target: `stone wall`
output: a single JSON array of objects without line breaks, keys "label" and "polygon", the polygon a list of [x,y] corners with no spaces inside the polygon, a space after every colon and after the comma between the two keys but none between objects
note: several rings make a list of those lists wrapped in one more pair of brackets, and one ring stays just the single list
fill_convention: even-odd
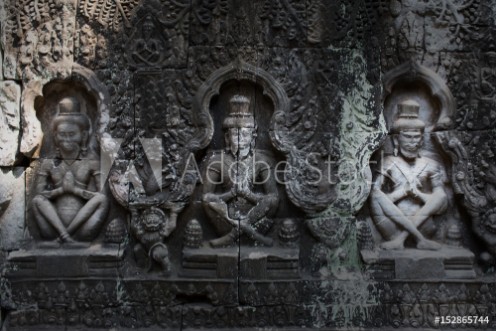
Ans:
[{"label": "stone wall", "polygon": [[496,142],[494,135],[496,92],[496,3],[492,0],[306,0],[7,0],[0,2],[0,261],[1,325],[6,330],[137,329],[330,328],[468,328],[472,322],[440,324],[446,316],[478,316],[478,328],[496,328],[496,284],[494,280],[496,248]]}]

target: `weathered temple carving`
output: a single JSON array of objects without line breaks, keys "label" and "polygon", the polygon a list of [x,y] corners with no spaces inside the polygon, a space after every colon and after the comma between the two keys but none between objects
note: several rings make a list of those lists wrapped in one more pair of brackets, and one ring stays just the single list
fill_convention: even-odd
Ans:
[{"label": "weathered temple carving", "polygon": [[[350,0],[0,0],[0,327],[2,331],[58,330],[307,329],[495,329],[496,193],[496,25],[494,0],[394,0],[388,1]],[[460,318],[460,323],[445,323],[448,316]]]},{"label": "weathered temple carving", "polygon": [[[437,134],[437,138],[441,145],[453,158],[452,177],[455,192],[463,196],[463,203],[467,210],[470,216],[471,230],[484,242],[485,248],[479,255],[480,260],[487,266],[493,265],[496,256],[495,213],[494,182],[495,169],[494,165],[488,163],[482,164],[483,172],[477,173],[474,166],[469,157],[469,153],[457,134],[443,132]],[[485,146],[478,146],[478,153],[493,153],[486,144]],[[484,183],[477,185],[477,178],[484,177]]]},{"label": "weathered temple carving", "polygon": [[[275,168],[282,172],[286,163],[276,159],[270,132],[274,109],[281,109],[286,99],[285,94],[269,74],[260,69],[238,60],[231,65],[218,70],[211,75],[198,91],[196,100],[201,107],[210,111],[212,117],[217,119],[210,146],[201,162],[201,190],[199,194],[203,208],[204,214],[197,217],[197,221],[188,223],[186,241],[183,251],[182,275],[211,277],[212,273],[207,261],[213,261],[215,267],[213,275],[231,277],[239,271],[243,277],[258,279],[286,277],[294,277],[298,275],[296,265],[299,258],[299,248],[291,243],[297,242],[298,230],[291,219],[281,220],[277,213],[280,201],[284,200],[282,187],[277,183],[282,183],[282,177],[277,179]],[[201,235],[213,232],[215,236],[205,235],[203,246],[192,244],[195,231]],[[241,269],[237,271],[238,266],[236,258],[241,253]],[[273,270],[277,263],[281,264],[280,270]],[[256,251],[261,253],[256,257],[251,254]]]},{"label": "weathered temple carving", "polygon": [[[473,254],[467,250],[460,248],[460,211],[448,208],[455,202],[450,179],[447,174],[451,160],[438,149],[432,132],[437,131],[440,135],[452,125],[451,115],[454,105],[450,91],[438,76],[426,68],[413,62],[404,64],[387,74],[385,83],[388,93],[385,99],[386,120],[390,130],[390,137],[378,155],[369,203],[369,210],[375,232],[379,238],[379,250],[372,254],[370,248],[361,252],[365,261],[379,277],[386,277],[379,270],[378,265],[392,263],[395,276],[399,278],[403,277],[397,266],[404,261],[409,261],[414,267],[413,256],[423,255],[429,272],[440,277],[454,278],[464,271],[464,277],[474,277],[473,264]],[[435,261],[448,261],[458,259],[460,265],[457,271],[449,270],[449,262],[444,262],[445,267]],[[408,277],[425,277],[424,271],[420,266],[412,268]],[[412,253],[416,250],[425,251],[425,253]]]},{"label": "weathered temple carving", "polygon": [[446,212],[448,200],[443,187],[446,180],[445,172],[439,163],[429,158],[420,156],[423,143],[423,135],[426,124],[418,118],[420,106],[416,101],[406,100],[398,104],[398,113],[397,118],[393,123],[392,132],[397,135],[393,137],[394,152],[392,156],[385,157],[379,167],[380,172],[374,181],[370,199],[371,214],[375,225],[387,241],[381,244],[382,249],[403,249],[405,240],[411,235],[415,238],[417,249],[436,250],[440,249],[441,245],[425,238],[418,229],[428,222],[432,216]]},{"label": "weathered temple carving", "polygon": [[51,127],[56,155],[49,159],[42,160],[36,176],[36,181],[32,203],[33,213],[41,238],[46,239],[57,239],[63,243],[72,243],[76,240],[91,241],[97,237],[107,216],[109,205],[109,199],[101,192],[102,186],[101,166],[97,155],[88,150],[91,131],[91,123],[87,115],[81,112],[79,99],[72,97],[66,97],[58,102],[58,113],[51,122]]},{"label": "weathered temple carving", "polygon": [[10,166],[14,164],[18,147],[19,134],[20,128],[20,99],[21,95],[20,86],[13,82],[2,82],[0,85],[0,141],[2,146],[0,149],[0,166]]},{"label": "weathered temple carving", "polygon": [[[228,246],[234,244],[238,235],[244,234],[259,243],[269,246],[273,246],[273,239],[264,236],[270,229],[273,222],[270,218],[278,207],[278,193],[273,171],[275,163],[272,157],[266,152],[255,149],[255,143],[257,128],[255,121],[250,109],[250,100],[242,95],[235,95],[230,100],[229,111],[223,122],[223,128],[225,132],[225,150],[211,156],[206,162],[206,174],[202,200],[207,214],[221,237],[209,242],[213,247]],[[263,187],[259,192],[255,192],[255,183]],[[216,182],[223,187],[222,191],[216,190]]]}]

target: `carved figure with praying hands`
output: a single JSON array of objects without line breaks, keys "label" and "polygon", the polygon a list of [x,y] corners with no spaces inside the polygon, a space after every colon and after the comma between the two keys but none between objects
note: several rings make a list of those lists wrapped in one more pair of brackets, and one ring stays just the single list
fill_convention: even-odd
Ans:
[{"label": "carved figure with praying hands", "polygon": [[410,235],[415,237],[417,249],[436,250],[442,248],[439,243],[429,240],[420,232],[420,227],[433,216],[443,213],[446,209],[448,204],[448,199],[443,187],[446,176],[442,167],[439,163],[431,159],[420,155],[423,142],[423,132],[426,124],[418,118],[420,105],[411,99],[398,104],[398,117],[393,124],[394,155],[385,158],[378,174],[374,181],[370,201],[373,220],[378,230],[387,241],[381,244],[382,249],[403,249],[405,241]]},{"label": "carved figure with praying hands", "polygon": [[271,167],[274,163],[272,157],[266,152],[254,149],[256,129],[254,118],[249,108],[250,102],[246,96],[236,95],[230,99],[230,110],[223,123],[224,130],[225,128],[226,150],[219,153],[213,154],[207,162],[206,173],[206,181],[203,187],[203,204],[206,212],[221,237],[210,241],[211,246],[216,247],[230,246],[234,244],[241,232],[256,242],[269,246],[273,245],[273,240],[263,235],[272,227],[271,214],[277,209],[279,200],[277,188],[274,177],[271,173]]},{"label": "carved figure with praying hands", "polygon": [[96,156],[88,151],[88,144],[91,126],[88,117],[80,111],[79,101],[74,97],[65,97],[58,103],[58,113],[52,122],[52,129],[57,155],[54,159],[46,159],[42,161],[36,180],[36,194],[32,201],[33,214],[42,239],[57,239],[61,242],[68,243],[79,241],[92,241],[97,237],[106,217],[109,207],[108,198],[100,192],[100,163]]}]

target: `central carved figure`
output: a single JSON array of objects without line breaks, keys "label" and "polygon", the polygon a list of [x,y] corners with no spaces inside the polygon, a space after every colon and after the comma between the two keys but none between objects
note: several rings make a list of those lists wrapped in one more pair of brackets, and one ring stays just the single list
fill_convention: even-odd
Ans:
[{"label": "central carved figure", "polygon": [[32,200],[33,211],[42,239],[53,239],[58,238],[60,242],[91,241],[96,238],[108,212],[109,204],[108,198],[104,194],[97,192],[100,188],[100,163],[96,157],[88,152],[87,145],[89,139],[90,125],[88,117],[80,112],[78,99],[71,97],[66,97],[59,102],[59,113],[52,122],[52,129],[54,136],[54,141],[58,154],[56,159],[46,159],[42,161],[37,177],[36,186],[37,195]]},{"label": "central carved figure", "polygon": [[441,245],[425,238],[418,229],[434,215],[441,214],[446,210],[448,202],[447,196],[443,188],[445,175],[441,165],[437,162],[426,157],[421,157],[419,153],[423,144],[423,133],[425,125],[418,117],[420,105],[411,99],[398,104],[398,118],[393,124],[393,133],[398,133],[394,138],[395,149],[394,156],[389,156],[384,159],[380,172],[374,182],[370,200],[372,215],[375,225],[381,233],[388,241],[381,244],[382,249],[402,249],[407,236],[411,235],[417,240],[417,249],[435,250],[440,249]]},{"label": "central carved figure", "polygon": [[234,244],[241,233],[245,234],[252,239],[267,246],[272,246],[272,239],[263,235],[272,227],[271,214],[277,209],[279,200],[277,188],[274,176],[271,170],[275,162],[268,152],[255,149],[256,126],[254,117],[250,111],[250,101],[246,96],[236,95],[230,99],[230,110],[223,123],[226,145],[225,151],[214,153],[207,162],[205,181],[203,188],[203,204],[207,214],[221,237],[213,240],[209,243],[214,247],[230,246]]}]

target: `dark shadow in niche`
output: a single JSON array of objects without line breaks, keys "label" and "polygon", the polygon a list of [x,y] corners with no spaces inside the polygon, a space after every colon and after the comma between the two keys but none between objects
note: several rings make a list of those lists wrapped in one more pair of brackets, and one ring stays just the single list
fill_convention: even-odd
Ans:
[{"label": "dark shadow in niche", "polygon": [[36,110],[36,114],[41,124],[41,128],[44,135],[40,153],[40,158],[55,158],[55,147],[53,144],[53,138],[52,121],[58,114],[58,103],[63,99],[67,97],[75,97],[79,102],[80,108],[80,112],[87,115],[91,122],[90,135],[88,146],[89,150],[97,154],[99,153],[97,142],[95,138],[95,129],[97,128],[98,112],[97,100],[87,89],[83,84],[74,80],[69,79],[65,80],[55,80],[50,82],[43,87],[43,96],[38,96],[35,100],[34,106]]}]

